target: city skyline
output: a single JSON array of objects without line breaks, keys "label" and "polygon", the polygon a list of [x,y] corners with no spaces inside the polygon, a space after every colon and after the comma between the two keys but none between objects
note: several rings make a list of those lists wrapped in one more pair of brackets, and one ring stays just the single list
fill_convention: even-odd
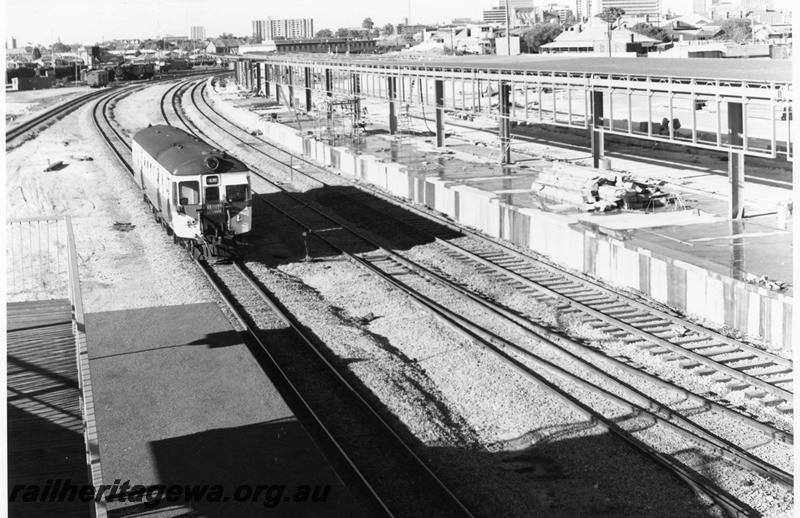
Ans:
[{"label": "city skyline", "polygon": [[[215,37],[224,32],[246,37],[252,33],[252,21],[257,19],[276,18],[313,18],[315,30],[360,26],[364,18],[370,17],[377,26],[401,23],[408,14],[409,3],[376,4],[367,0],[330,0],[322,11],[318,3],[311,0],[297,0],[268,9],[256,6],[247,0],[230,0],[225,5],[225,13],[220,13],[219,4],[208,0],[143,0],[136,2],[129,0],[75,0],[68,2],[52,0],[9,0],[6,4],[4,40],[10,42],[12,36],[16,38],[18,45],[37,44],[50,44],[60,40],[65,43],[91,43],[112,39],[151,38],[161,35],[189,35],[190,26],[203,26],[207,37]],[[435,2],[422,2],[410,1],[412,23],[450,22],[454,18],[470,18],[479,20],[483,11],[495,5],[502,4],[504,0],[467,0]],[[694,0],[661,0],[662,11],[691,12]],[[575,0],[560,2],[534,0],[535,5],[561,3],[574,9]],[[774,9],[790,8],[788,0],[774,1]]]}]

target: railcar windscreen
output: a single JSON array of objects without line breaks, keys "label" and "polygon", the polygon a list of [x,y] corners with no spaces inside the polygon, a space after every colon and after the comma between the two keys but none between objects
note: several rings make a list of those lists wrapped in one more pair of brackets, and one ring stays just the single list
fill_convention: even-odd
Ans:
[{"label": "railcar windscreen", "polygon": [[247,200],[248,186],[247,184],[240,184],[238,185],[230,185],[226,186],[226,198],[227,202],[238,202]]},{"label": "railcar windscreen", "polygon": [[199,181],[187,181],[185,182],[179,182],[180,197],[179,195],[181,205],[192,205],[199,204]]}]

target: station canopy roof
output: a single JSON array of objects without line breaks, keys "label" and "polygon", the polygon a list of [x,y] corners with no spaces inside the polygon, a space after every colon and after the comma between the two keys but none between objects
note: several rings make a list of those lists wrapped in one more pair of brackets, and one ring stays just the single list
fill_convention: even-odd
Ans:
[{"label": "station canopy roof", "polygon": [[740,81],[759,83],[792,83],[791,60],[745,59],[703,58],[633,58],[581,57],[577,55],[556,55],[526,54],[515,56],[482,55],[478,56],[417,56],[413,57],[385,56],[332,57],[316,54],[300,56],[262,56],[269,60],[313,62],[319,64],[330,62],[341,64],[356,64],[375,66],[439,69],[474,69],[490,71],[506,70],[515,71],[627,75],[639,77],[645,76],[711,80]]}]

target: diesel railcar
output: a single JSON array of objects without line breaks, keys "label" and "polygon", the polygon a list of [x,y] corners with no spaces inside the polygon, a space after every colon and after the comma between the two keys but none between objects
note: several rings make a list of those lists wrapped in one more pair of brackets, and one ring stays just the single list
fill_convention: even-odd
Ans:
[{"label": "diesel railcar", "polygon": [[249,169],[241,162],[181,129],[165,125],[155,125],[141,130],[134,135],[132,147],[135,180],[141,187],[145,201],[151,205],[156,221],[161,223],[176,242],[190,249],[195,257],[226,257],[232,254],[237,237],[249,232],[252,224],[252,204]]}]

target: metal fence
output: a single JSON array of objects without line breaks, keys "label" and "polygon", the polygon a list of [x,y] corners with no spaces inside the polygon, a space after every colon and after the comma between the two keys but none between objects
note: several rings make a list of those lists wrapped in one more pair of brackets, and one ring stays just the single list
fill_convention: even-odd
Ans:
[{"label": "metal fence", "polygon": [[[96,488],[103,482],[92,393],[88,354],[85,332],[85,322],[74,235],[70,215],[33,218],[11,219],[6,221],[7,297],[8,302],[43,300],[65,298],[71,301],[77,365],[84,433],[86,464],[90,481]],[[92,502],[89,515],[94,518],[105,518],[107,514],[105,501]]]},{"label": "metal fence", "polygon": [[49,217],[14,219],[7,220],[6,235],[6,288],[7,300],[11,302],[67,298],[71,296],[70,279],[70,250],[71,222],[68,217],[53,216]]}]

